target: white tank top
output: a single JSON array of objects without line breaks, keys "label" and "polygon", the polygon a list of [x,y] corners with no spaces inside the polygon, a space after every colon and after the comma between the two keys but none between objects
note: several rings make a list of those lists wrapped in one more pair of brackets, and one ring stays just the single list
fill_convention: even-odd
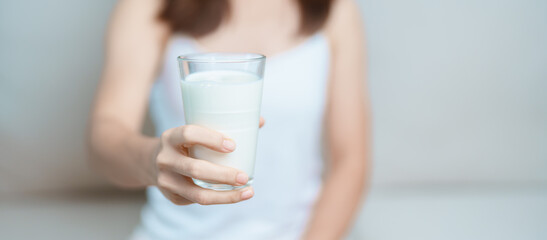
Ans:
[{"label": "white tank top", "polygon": [[[260,130],[259,135],[254,180],[255,195],[252,199],[235,204],[202,206],[197,204],[177,207],[164,197],[156,187],[148,187],[147,192],[148,201],[142,211],[142,220],[134,235],[136,239],[164,240],[171,239],[298,239],[304,230],[321,186],[321,177],[323,165],[321,146],[322,126],[329,66],[329,44],[323,33],[317,33],[299,45],[289,50],[267,58],[265,73],[261,114],[266,120],[266,125]],[[193,39],[179,35],[174,35],[166,50],[163,68],[152,90],[150,100],[150,109],[158,137],[165,130],[185,124],[176,57],[183,54],[199,52],[200,48]]]}]

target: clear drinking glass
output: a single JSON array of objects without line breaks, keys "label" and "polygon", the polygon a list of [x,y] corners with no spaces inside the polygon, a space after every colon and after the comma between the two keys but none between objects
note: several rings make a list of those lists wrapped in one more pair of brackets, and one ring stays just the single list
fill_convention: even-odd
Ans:
[{"label": "clear drinking glass", "polygon": [[189,153],[191,157],[242,170],[248,174],[249,182],[244,186],[235,186],[193,179],[194,183],[202,187],[217,190],[230,190],[251,185],[253,181],[262,94],[263,76],[265,65],[265,55],[250,53],[197,53],[178,57],[181,80],[181,87],[186,124],[198,125],[212,129],[222,133],[236,143],[236,150],[230,153],[220,153],[200,145],[190,146]]}]

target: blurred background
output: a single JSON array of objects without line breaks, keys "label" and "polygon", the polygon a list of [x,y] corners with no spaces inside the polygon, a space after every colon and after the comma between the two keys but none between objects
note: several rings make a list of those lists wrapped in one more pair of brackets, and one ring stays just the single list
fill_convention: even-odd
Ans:
[{"label": "blurred background", "polygon": [[[374,116],[374,169],[372,189],[348,239],[498,239],[547,239],[547,0],[360,0],[365,22],[369,62],[369,80]],[[115,189],[95,175],[87,166],[84,137],[88,114],[101,71],[103,52],[103,36],[109,15],[116,1],[53,0],[41,1],[0,0],[0,239],[125,239],[139,219],[139,211],[145,200],[143,192],[128,192]],[[148,123],[143,131],[150,134],[152,126]]]}]

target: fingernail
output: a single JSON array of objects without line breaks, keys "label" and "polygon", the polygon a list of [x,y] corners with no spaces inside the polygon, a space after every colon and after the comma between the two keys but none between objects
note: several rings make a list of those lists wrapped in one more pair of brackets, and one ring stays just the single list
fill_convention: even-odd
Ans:
[{"label": "fingernail", "polygon": [[235,148],[235,143],[234,141],[229,139],[225,139],[223,142],[223,146],[226,150],[233,151]]},{"label": "fingernail", "polygon": [[246,200],[252,197],[253,193],[254,192],[250,189],[243,191],[241,195],[241,198],[244,200]]},{"label": "fingernail", "polygon": [[238,173],[236,177],[236,182],[239,184],[243,185],[247,183],[248,181],[248,176],[244,173]]}]

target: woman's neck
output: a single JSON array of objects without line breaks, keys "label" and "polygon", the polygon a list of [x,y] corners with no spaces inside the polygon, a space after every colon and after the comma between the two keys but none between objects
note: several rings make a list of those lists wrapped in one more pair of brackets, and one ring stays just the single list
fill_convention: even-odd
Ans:
[{"label": "woman's neck", "polygon": [[304,37],[300,36],[298,32],[300,25],[300,15],[297,2],[292,0],[277,0],[273,1],[249,0],[234,0],[230,2],[230,13],[222,24],[213,32],[195,40],[202,46],[211,51],[239,51],[260,52],[267,55],[271,55],[282,51],[288,49],[302,41]]}]

